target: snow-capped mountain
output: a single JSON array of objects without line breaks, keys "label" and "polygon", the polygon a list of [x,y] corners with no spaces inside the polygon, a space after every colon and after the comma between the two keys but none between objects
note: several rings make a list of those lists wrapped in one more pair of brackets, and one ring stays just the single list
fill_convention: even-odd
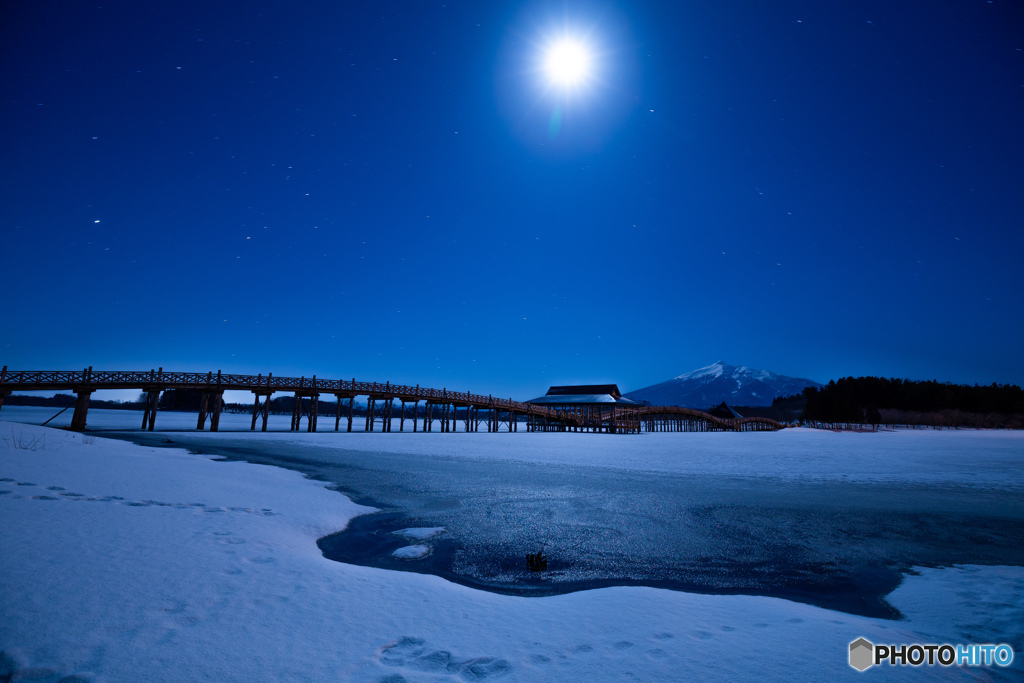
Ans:
[{"label": "snow-capped mountain", "polygon": [[692,371],[669,380],[624,394],[626,398],[647,402],[653,405],[674,405],[704,410],[725,401],[728,405],[745,406],[769,406],[776,397],[798,394],[807,386],[819,387],[823,385],[808,379],[788,377],[768,371],[741,366],[732,366],[720,361],[709,366]]}]

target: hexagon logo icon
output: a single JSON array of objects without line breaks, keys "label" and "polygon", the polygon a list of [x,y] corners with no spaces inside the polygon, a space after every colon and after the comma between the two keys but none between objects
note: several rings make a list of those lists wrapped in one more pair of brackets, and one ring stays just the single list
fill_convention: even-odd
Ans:
[{"label": "hexagon logo icon", "polygon": [[874,645],[869,641],[862,637],[849,644],[849,665],[859,671],[862,672],[873,665]]}]

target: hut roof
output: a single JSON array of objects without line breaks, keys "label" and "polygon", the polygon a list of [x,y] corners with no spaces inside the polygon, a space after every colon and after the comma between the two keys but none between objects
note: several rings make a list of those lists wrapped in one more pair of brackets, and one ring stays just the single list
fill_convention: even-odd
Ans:
[{"label": "hut roof", "polygon": [[730,407],[723,401],[720,405],[710,408],[706,412],[710,415],[724,419],[730,419],[739,418],[743,417]]},{"label": "hut roof", "polygon": [[622,397],[616,384],[590,385],[556,386],[550,387],[546,395],[527,401],[532,404],[547,405],[609,404],[638,405],[636,402]]},{"label": "hut roof", "polygon": [[601,394],[608,394],[617,398],[622,396],[616,384],[606,384],[604,385],[582,385],[554,386],[550,387],[546,395],[550,396],[555,395]]}]

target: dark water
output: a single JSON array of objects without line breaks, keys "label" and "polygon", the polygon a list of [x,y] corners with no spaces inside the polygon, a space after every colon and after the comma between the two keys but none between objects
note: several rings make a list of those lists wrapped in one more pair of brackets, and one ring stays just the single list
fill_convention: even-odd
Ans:
[{"label": "dark water", "polygon": [[[508,594],[547,595],[612,585],[646,585],[697,592],[778,596],[864,616],[898,617],[884,599],[911,566],[941,566],[959,563],[1024,565],[1024,495],[1012,492],[955,486],[792,482],[777,479],[655,474],[594,467],[541,464],[343,450],[316,450],[319,458],[330,453],[329,464],[309,458],[310,449],[296,444],[265,444],[257,451],[246,437],[213,441],[183,434],[104,434],[150,445],[168,445],[301,471],[314,479],[328,481],[356,502],[380,508],[381,512],[354,519],[346,531],[320,539],[318,544],[327,558],[360,565],[434,574],[468,586]],[[389,532],[406,527],[440,527],[448,532],[425,542],[434,552],[424,560],[398,560],[390,552],[411,542]],[[549,558],[547,572],[530,572],[525,557],[540,550]]]}]

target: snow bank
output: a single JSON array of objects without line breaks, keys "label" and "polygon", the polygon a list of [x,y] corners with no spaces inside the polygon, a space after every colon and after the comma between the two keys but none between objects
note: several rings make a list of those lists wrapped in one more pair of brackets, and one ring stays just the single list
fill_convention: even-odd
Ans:
[{"label": "snow bank", "polygon": [[400,559],[420,559],[428,556],[431,552],[431,548],[426,545],[412,545],[397,549],[391,553],[393,556]]},{"label": "snow bank", "polygon": [[[649,588],[619,587],[544,598],[519,598],[476,591],[432,576],[346,565],[324,559],[314,543],[318,537],[342,529],[352,516],[368,511],[321,484],[285,470],[106,440],[15,424],[24,446],[45,434],[45,446],[32,450],[0,446],[0,652],[0,678],[56,680],[67,675],[94,681],[281,680],[424,681],[457,680],[733,680],[859,678],[846,662],[848,642],[862,636],[874,642],[1019,642],[1024,615],[1024,569],[1017,567],[961,567],[927,570],[909,578],[889,599],[909,618],[896,622],[857,617],[774,598],[698,595]],[[1020,675],[1020,648],[1011,671],[920,669],[912,673],[917,679],[969,678],[970,674]],[[869,675],[886,680],[908,672],[876,668]],[[0,435],[13,425],[0,423]]]}]

